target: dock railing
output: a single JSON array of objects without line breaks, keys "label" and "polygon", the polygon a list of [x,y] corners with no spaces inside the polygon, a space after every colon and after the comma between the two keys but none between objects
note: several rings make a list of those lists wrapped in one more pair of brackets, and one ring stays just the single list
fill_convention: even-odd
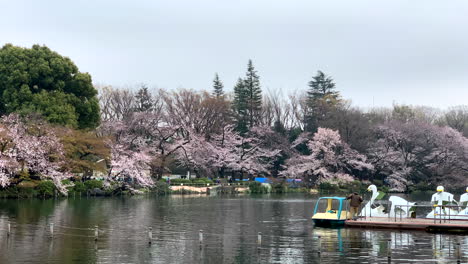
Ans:
[{"label": "dock railing", "polygon": [[[468,224],[468,205],[446,205],[418,204],[394,205],[392,212],[390,209],[392,205],[390,201],[379,201],[382,206],[386,207],[385,214],[389,221],[397,222],[407,218],[428,219],[432,220],[436,223],[458,223],[462,222]],[[372,215],[372,210],[365,210],[365,207],[368,201],[363,201],[360,207],[359,214],[360,218],[363,218],[367,220],[367,218],[379,217],[381,219],[382,216],[376,215]],[[427,217],[432,211],[433,213],[433,217]]]},{"label": "dock railing", "polygon": [[[400,209],[399,213],[399,220],[402,221],[403,217],[402,208],[406,207],[408,214],[405,218],[433,219],[434,223],[451,223],[456,221],[458,224],[461,221],[468,223],[468,214],[467,205],[439,205],[436,204],[432,205],[395,205],[395,208],[393,217],[395,222],[397,221],[397,209]],[[429,209],[429,213],[433,211],[433,217],[425,217],[429,214],[427,213],[422,217],[417,217],[417,208],[421,208]],[[416,215],[413,217],[409,217],[412,211]],[[428,210],[423,210],[426,212]],[[414,208],[414,210],[410,209]]]}]

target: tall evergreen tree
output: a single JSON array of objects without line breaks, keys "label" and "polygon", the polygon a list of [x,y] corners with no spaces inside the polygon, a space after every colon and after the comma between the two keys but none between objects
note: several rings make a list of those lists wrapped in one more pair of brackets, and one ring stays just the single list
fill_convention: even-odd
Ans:
[{"label": "tall evergreen tree", "polygon": [[336,85],[331,77],[326,75],[322,71],[318,71],[316,75],[312,77],[312,80],[307,85],[311,88],[308,92],[308,97],[309,101],[313,101],[318,99],[322,99],[326,97],[329,99],[336,99],[339,97],[339,93],[335,89]]},{"label": "tall evergreen tree", "polygon": [[223,86],[224,88],[223,84],[219,78],[218,74],[216,72],[213,82],[213,95],[217,98],[221,97],[224,95]]},{"label": "tall evergreen tree", "polygon": [[331,77],[326,75],[322,71],[318,71],[316,75],[312,77],[312,80],[308,84],[310,89],[307,93],[307,102],[308,112],[306,116],[306,130],[310,131],[315,132],[320,125],[321,121],[326,120],[327,116],[340,102],[340,97],[339,93],[335,89],[336,85]]},{"label": "tall evergreen tree", "polygon": [[248,65],[246,76],[244,80],[244,85],[246,96],[246,101],[247,119],[249,128],[253,127],[259,123],[262,106],[262,93],[258,74],[253,65],[252,60],[249,60]]},{"label": "tall evergreen tree", "polygon": [[136,108],[135,110],[139,112],[145,112],[150,111],[153,107],[153,100],[151,94],[148,90],[148,88],[146,85],[142,85],[140,89],[138,91],[135,97],[136,99]]},{"label": "tall evergreen tree", "polygon": [[245,87],[245,81],[240,78],[239,78],[234,88],[234,98],[232,103],[236,121],[236,127],[237,131],[243,133],[247,131],[247,95]]}]

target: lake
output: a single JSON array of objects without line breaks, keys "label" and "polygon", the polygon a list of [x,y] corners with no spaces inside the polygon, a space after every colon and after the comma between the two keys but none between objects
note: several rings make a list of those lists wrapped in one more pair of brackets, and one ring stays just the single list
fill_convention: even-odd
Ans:
[{"label": "lake", "polygon": [[[350,228],[335,229],[315,228],[310,218],[317,196],[304,194],[264,195],[221,196],[215,197],[195,195],[149,196],[95,198],[77,198],[41,200],[0,200],[0,263],[341,263],[388,263],[387,250],[391,247],[392,263],[456,263],[457,257],[456,243],[460,243],[462,262],[468,261],[468,236],[399,231],[354,229]],[[99,239],[94,241],[94,228],[99,225]],[[149,244],[148,227],[152,228],[153,241]],[[54,223],[54,237],[50,238],[50,223]],[[200,247],[199,230],[203,230],[203,242]],[[258,231],[262,234],[261,245],[257,245]],[[8,222],[11,226],[11,235],[7,236]],[[316,253],[320,244],[321,254]],[[429,194],[424,200],[431,199]]]}]

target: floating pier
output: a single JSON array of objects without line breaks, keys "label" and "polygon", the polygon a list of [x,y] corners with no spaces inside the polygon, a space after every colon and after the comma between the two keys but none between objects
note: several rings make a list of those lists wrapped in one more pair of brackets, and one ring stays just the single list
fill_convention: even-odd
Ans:
[{"label": "floating pier", "polygon": [[418,230],[430,232],[444,232],[459,233],[468,234],[468,220],[441,219],[441,220],[437,218],[433,219],[421,218],[397,218],[397,219],[386,217],[367,217],[365,218],[360,218],[356,220],[349,220],[345,221],[345,226],[349,227],[364,228],[390,229],[397,230]]}]

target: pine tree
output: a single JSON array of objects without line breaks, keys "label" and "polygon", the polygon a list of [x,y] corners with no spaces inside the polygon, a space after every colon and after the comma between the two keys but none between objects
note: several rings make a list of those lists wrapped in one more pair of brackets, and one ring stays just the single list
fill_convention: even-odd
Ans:
[{"label": "pine tree", "polygon": [[253,65],[252,60],[249,60],[248,65],[246,76],[244,80],[244,86],[246,94],[246,101],[247,119],[249,128],[253,127],[259,123],[262,105],[262,93],[258,74]]},{"label": "pine tree", "polygon": [[239,78],[234,88],[233,110],[234,110],[236,122],[237,122],[236,129],[238,131],[242,133],[246,132],[247,130],[247,95],[246,90],[244,84],[246,83],[240,78]]},{"label": "pine tree", "polygon": [[322,71],[318,71],[316,76],[313,77],[313,80],[310,81],[308,85],[309,85],[310,89],[308,92],[308,96],[309,102],[313,102],[314,100],[327,98],[330,99],[336,99],[339,97],[339,93],[334,90],[336,85],[331,77],[325,75]]},{"label": "pine tree", "polygon": [[218,74],[216,72],[213,82],[213,96],[217,97],[215,98],[219,98],[223,96],[224,96],[223,85],[223,84],[219,78]]},{"label": "pine tree", "polygon": [[315,132],[320,125],[321,121],[326,120],[327,116],[340,102],[340,93],[334,90],[336,85],[331,77],[325,75],[322,71],[318,71],[317,73],[308,84],[310,89],[307,93],[308,98],[307,99],[308,112],[306,116],[306,130],[310,131]]},{"label": "pine tree", "polygon": [[140,89],[138,91],[135,97],[136,99],[136,109],[134,109],[138,112],[145,112],[150,111],[153,107],[153,100],[151,95],[146,85],[142,85]]}]

